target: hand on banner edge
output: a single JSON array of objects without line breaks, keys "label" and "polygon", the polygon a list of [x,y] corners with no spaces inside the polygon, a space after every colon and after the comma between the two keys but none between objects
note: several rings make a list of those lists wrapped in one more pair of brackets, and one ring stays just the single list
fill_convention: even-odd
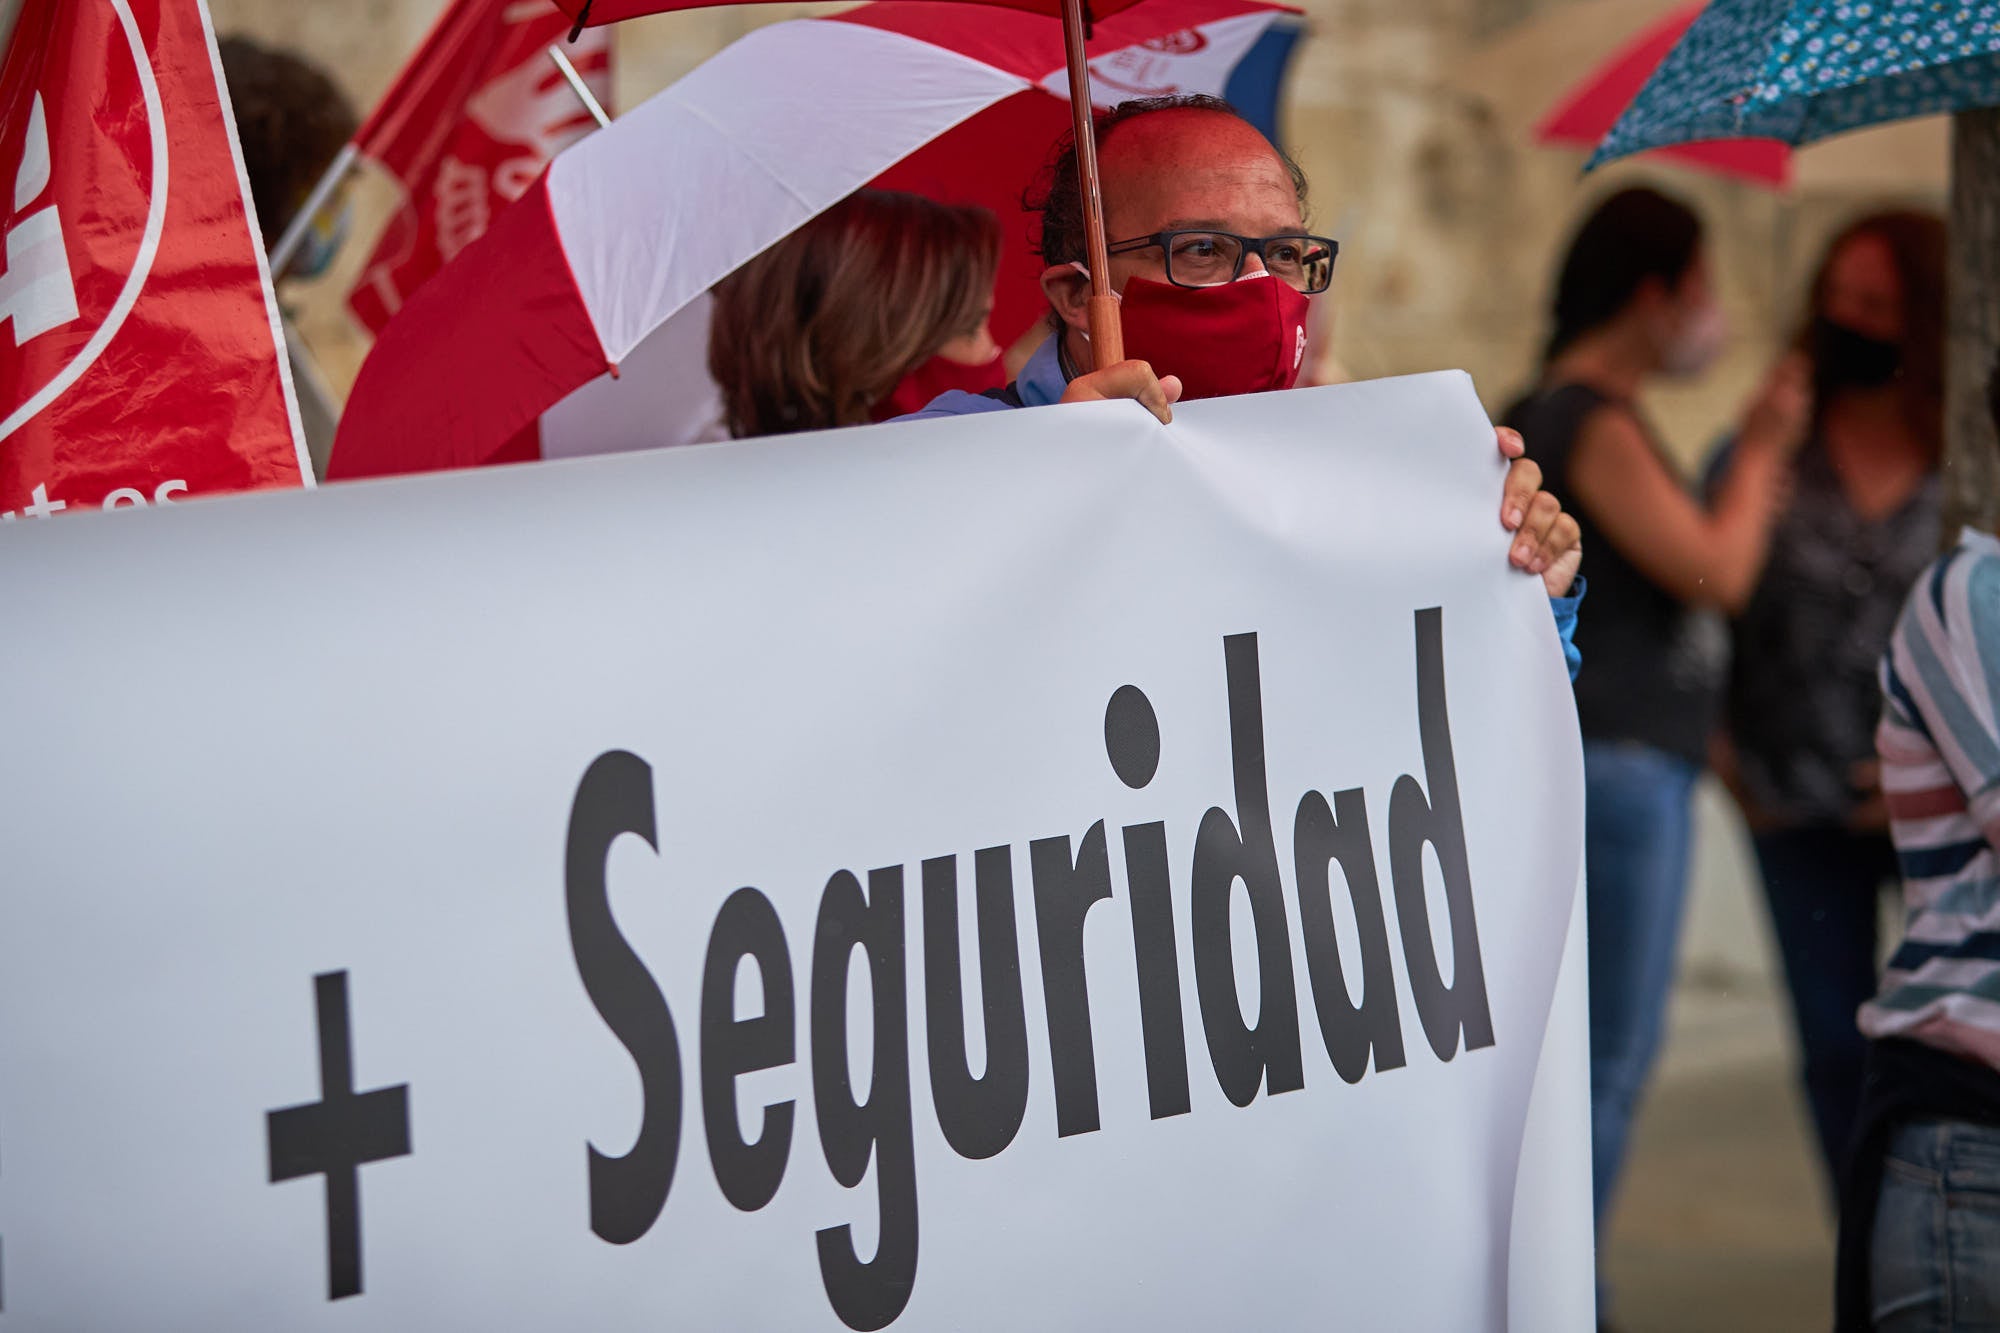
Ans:
[{"label": "hand on banner edge", "polygon": [[1132,359],[1083,375],[1071,381],[1060,399],[1064,403],[1090,401],[1130,399],[1138,402],[1164,424],[1170,424],[1173,418],[1172,406],[1180,397],[1183,385],[1177,376],[1156,376],[1148,362]]},{"label": "hand on banner edge", "polygon": [[1525,445],[1519,433],[1503,426],[1495,429],[1497,447],[1510,464],[1504,487],[1501,513],[1503,528],[1518,535],[1510,551],[1510,562],[1519,569],[1541,575],[1549,597],[1560,599],[1568,594],[1580,569],[1582,554],[1580,530],[1574,518],[1563,511],[1561,503],[1554,495],[1541,489],[1542,473],[1537,463],[1525,457]]}]

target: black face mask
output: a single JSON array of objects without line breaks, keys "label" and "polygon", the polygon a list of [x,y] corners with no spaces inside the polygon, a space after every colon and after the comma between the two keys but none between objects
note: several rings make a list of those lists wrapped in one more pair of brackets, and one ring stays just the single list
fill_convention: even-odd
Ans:
[{"label": "black face mask", "polygon": [[1901,348],[1897,343],[1874,338],[1820,315],[1813,322],[1810,339],[1816,389],[1821,397],[1839,389],[1880,387],[1894,379],[1900,369]]}]

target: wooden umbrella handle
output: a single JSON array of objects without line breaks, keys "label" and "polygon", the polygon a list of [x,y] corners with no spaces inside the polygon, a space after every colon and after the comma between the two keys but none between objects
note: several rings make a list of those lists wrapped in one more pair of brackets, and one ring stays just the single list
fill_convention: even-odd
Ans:
[{"label": "wooden umbrella handle", "polygon": [[1073,123],[1091,291],[1088,306],[1092,369],[1102,369],[1124,360],[1118,299],[1109,286],[1109,260],[1096,148],[1086,44],[1084,0],[1063,0],[1063,19]]},{"label": "wooden umbrella handle", "polygon": [[1122,341],[1122,327],[1118,297],[1114,294],[1093,292],[1088,302],[1088,322],[1090,330],[1093,368],[1100,369],[1117,364],[1125,359]]}]

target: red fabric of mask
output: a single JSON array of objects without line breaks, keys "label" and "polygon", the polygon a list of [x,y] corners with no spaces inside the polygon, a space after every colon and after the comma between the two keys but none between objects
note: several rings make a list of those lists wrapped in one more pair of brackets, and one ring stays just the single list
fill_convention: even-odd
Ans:
[{"label": "red fabric of mask", "polygon": [[975,394],[1006,385],[1007,376],[1002,356],[995,356],[990,362],[967,365],[941,357],[933,357],[906,376],[886,398],[877,403],[873,411],[873,420],[881,422],[921,410],[946,391],[959,390]]},{"label": "red fabric of mask", "polygon": [[1120,305],[1126,357],[1147,361],[1157,375],[1176,375],[1182,380],[1182,401],[1290,388],[1299,378],[1304,355],[1309,297],[1284,282],[1261,273],[1211,287],[1187,288],[1135,277],[1126,282]]}]

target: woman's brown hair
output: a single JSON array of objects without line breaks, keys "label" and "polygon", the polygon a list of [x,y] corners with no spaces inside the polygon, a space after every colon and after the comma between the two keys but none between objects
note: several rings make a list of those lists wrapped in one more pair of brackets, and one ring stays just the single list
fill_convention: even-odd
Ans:
[{"label": "woman's brown hair", "polygon": [[[1812,284],[1806,318],[1794,343],[1802,350],[1811,350],[1812,321],[1824,313],[1828,282],[1835,259],[1850,242],[1866,237],[1878,240],[1889,250],[1902,287],[1904,333],[1900,342],[1900,371],[1897,383],[1903,397],[1905,418],[1911,430],[1934,450],[1942,451],[1946,301],[1946,225],[1940,217],[1919,210],[1892,210],[1864,216],[1846,226],[1827,247]],[[1814,403],[1815,420],[1825,410],[1825,401]]]},{"label": "woman's brown hair", "polygon": [[709,344],[710,371],[722,391],[729,430],[738,438],[864,423],[872,406],[949,340],[977,331],[990,309],[1000,247],[999,222],[988,209],[942,205],[913,194],[867,190],[841,201],[734,272],[716,288]]}]

